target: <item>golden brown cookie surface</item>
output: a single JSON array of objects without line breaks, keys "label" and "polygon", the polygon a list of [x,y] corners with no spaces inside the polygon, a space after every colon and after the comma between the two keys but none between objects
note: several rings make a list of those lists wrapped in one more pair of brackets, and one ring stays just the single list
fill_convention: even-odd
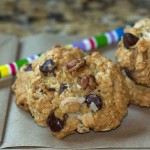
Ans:
[{"label": "golden brown cookie surface", "polygon": [[121,122],[127,111],[128,99],[128,95],[124,81],[124,78],[119,69],[115,64],[108,59],[102,56],[99,52],[95,52],[89,55],[84,55],[82,51],[77,48],[68,49],[58,46],[50,50],[43,54],[40,58],[33,62],[32,67],[34,74],[31,83],[27,100],[30,110],[37,124],[44,126],[48,126],[53,134],[58,138],[62,138],[76,131],[83,133],[87,132],[91,129],[95,131],[107,131],[117,127]]},{"label": "golden brown cookie surface", "polygon": [[144,107],[150,107],[150,88],[144,86],[138,85],[133,81],[129,78],[127,76],[126,78],[126,82],[129,90],[130,98],[130,103],[133,104],[138,105]]},{"label": "golden brown cookie surface", "polygon": [[18,71],[15,83],[13,84],[12,89],[14,91],[15,95],[15,99],[16,105],[23,109],[23,110],[28,111],[29,111],[28,105],[27,102],[27,98],[30,82],[30,81],[32,77],[32,68],[31,64],[26,64],[28,65],[24,65],[21,69],[22,70]]},{"label": "golden brown cookie surface", "polygon": [[133,28],[127,28],[125,31],[125,33],[120,43],[119,42],[119,47],[116,53],[116,58],[119,64],[126,72],[128,76],[138,84],[150,87],[150,19],[145,19],[136,23]]}]

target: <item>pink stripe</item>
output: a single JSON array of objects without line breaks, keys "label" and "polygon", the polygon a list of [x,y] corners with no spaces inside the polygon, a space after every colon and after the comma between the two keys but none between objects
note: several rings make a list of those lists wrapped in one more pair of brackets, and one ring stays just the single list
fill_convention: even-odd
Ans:
[{"label": "pink stripe", "polygon": [[94,49],[95,48],[95,44],[92,38],[90,38],[88,39],[91,45],[91,48]]},{"label": "pink stripe", "polygon": [[9,66],[10,66],[12,75],[16,74],[16,72],[17,72],[14,64],[12,63],[10,63]]}]

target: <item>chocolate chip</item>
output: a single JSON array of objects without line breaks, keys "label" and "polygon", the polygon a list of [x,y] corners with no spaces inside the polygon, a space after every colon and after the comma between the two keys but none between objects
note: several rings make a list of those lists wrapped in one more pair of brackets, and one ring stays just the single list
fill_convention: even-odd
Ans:
[{"label": "chocolate chip", "polygon": [[48,118],[46,122],[48,127],[52,130],[51,131],[55,132],[59,132],[60,131],[64,128],[65,124],[65,119],[63,120],[60,119],[55,116],[53,112]]},{"label": "chocolate chip", "polygon": [[61,84],[60,87],[59,94],[61,94],[64,90],[68,88],[68,85],[66,84]]},{"label": "chocolate chip", "polygon": [[43,65],[39,67],[40,71],[46,76],[51,74],[54,75],[55,75],[55,70],[56,68],[54,62],[50,59],[48,60],[46,60]]},{"label": "chocolate chip", "polygon": [[25,69],[23,70],[26,71],[32,71],[32,64],[27,64]]},{"label": "chocolate chip", "polygon": [[133,73],[133,71],[129,70],[126,68],[124,70],[127,76],[132,80],[134,80]]},{"label": "chocolate chip", "polygon": [[41,88],[40,93],[42,93],[43,95],[44,92]]},{"label": "chocolate chip", "polygon": [[136,44],[138,42],[139,38],[134,35],[130,33],[125,33],[123,37],[123,42],[125,47],[128,49],[132,46]]},{"label": "chocolate chip", "polygon": [[86,103],[88,107],[89,107],[92,102],[94,102],[98,109],[101,109],[103,105],[101,98],[95,94],[91,94],[87,96],[86,99],[85,103]]},{"label": "chocolate chip", "polygon": [[48,91],[55,91],[55,88],[48,88]]}]

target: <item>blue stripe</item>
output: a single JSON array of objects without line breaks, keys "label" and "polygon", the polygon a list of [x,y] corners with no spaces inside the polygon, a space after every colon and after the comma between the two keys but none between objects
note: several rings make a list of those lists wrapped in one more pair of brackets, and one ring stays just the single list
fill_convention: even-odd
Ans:
[{"label": "blue stripe", "polygon": [[74,47],[77,47],[84,51],[86,50],[86,47],[82,40],[80,41],[75,42],[71,45]]},{"label": "blue stripe", "polygon": [[115,30],[117,34],[118,38],[118,41],[120,41],[122,36],[123,36],[124,32],[124,28],[122,27],[119,28]]}]

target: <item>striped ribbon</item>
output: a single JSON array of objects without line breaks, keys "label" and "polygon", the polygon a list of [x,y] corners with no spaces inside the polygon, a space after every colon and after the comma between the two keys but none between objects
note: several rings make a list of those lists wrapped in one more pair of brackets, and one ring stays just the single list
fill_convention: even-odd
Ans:
[{"label": "striped ribbon", "polygon": [[39,53],[38,55],[34,55],[26,58],[24,59],[18,60],[18,61],[7,64],[1,65],[0,68],[0,78],[3,78],[10,75],[15,75],[20,68],[25,64],[26,64],[30,63],[36,59],[41,55]]},{"label": "striped ribbon", "polygon": [[79,47],[81,50],[86,51],[93,51],[91,50],[95,49],[105,46],[117,43],[119,40],[120,42],[121,36],[122,36],[124,32],[124,28],[122,27],[118,28],[115,30],[113,30],[109,32],[107,32],[105,33],[94,37],[90,37],[86,39],[83,39],[81,40],[68,45],[65,47],[71,48],[75,47]]},{"label": "striped ribbon", "polygon": [[[103,34],[97,36],[93,36],[73,43],[71,44],[66,45],[66,48],[70,48],[77,47],[84,51],[88,52],[101,47],[117,43],[121,38],[124,33],[124,29],[125,28],[121,27],[119,28],[118,28],[109,32],[107,32]],[[1,65],[0,68],[0,78],[2,78],[11,75],[15,75],[20,68],[21,67],[25,64],[30,63],[34,60],[38,58],[41,55],[34,55],[29,57],[28,57],[24,59],[18,60],[18,61],[7,64]]]}]

